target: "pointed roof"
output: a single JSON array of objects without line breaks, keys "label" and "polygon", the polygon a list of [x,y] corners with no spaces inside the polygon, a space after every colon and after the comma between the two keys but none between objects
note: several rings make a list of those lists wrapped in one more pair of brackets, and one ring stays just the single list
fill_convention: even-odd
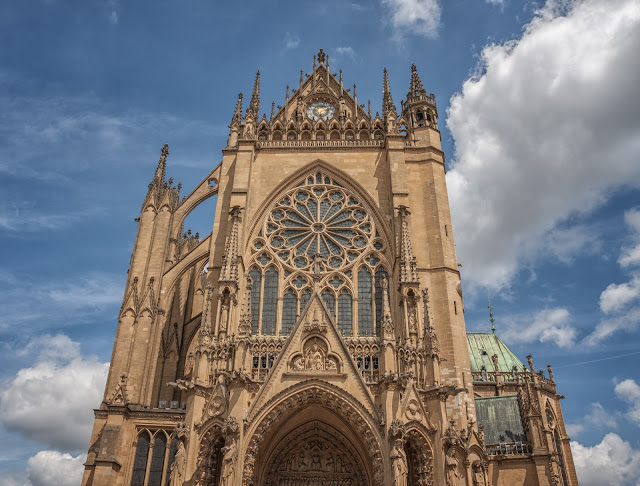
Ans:
[{"label": "pointed roof", "polygon": [[410,213],[407,206],[401,205],[396,208],[398,212],[401,222],[400,261],[400,283],[419,283],[419,278],[417,272],[417,267],[416,258],[413,252],[410,239],[408,223],[406,218]]},{"label": "pointed roof", "polygon": [[161,156],[158,163],[154,177],[153,181],[157,181],[164,182],[166,170],[166,158],[169,153],[169,149],[168,144],[164,144],[161,150]]},{"label": "pointed roof", "polygon": [[494,366],[491,356],[498,355],[498,371],[503,372],[511,372],[515,365],[519,371],[522,371],[524,365],[518,358],[497,335],[492,332],[467,332],[467,339],[468,347],[470,358],[471,372],[481,372],[483,366],[488,372],[495,371]]},{"label": "pointed roof", "polygon": [[231,125],[237,124],[237,125],[241,124],[242,120],[242,106],[243,94],[242,92],[238,94],[238,98],[237,103],[234,114],[232,118]]}]

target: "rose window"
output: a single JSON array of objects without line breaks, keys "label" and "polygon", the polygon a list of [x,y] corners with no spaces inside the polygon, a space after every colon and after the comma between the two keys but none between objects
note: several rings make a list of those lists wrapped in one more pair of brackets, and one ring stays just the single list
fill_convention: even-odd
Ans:
[{"label": "rose window", "polygon": [[322,300],[344,336],[379,336],[382,314],[382,279],[387,277],[386,245],[376,229],[375,222],[360,199],[328,175],[318,172],[303,178],[296,187],[285,192],[268,211],[261,227],[250,248],[251,255],[247,262],[251,279],[252,333],[266,335],[288,335],[311,298],[314,274],[319,274]]},{"label": "rose window", "polygon": [[298,187],[281,199],[269,215],[265,229],[267,241],[276,252],[278,258],[287,266],[296,270],[312,270],[315,255],[320,255],[322,270],[341,269],[351,264],[371,240],[372,222],[359,201],[339,187],[314,186]]}]

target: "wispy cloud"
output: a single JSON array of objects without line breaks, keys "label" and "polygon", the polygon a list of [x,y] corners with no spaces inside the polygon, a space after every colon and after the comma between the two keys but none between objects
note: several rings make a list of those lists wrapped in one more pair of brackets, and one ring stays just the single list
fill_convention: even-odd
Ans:
[{"label": "wispy cloud", "polygon": [[382,4],[386,7],[391,16],[390,20],[394,31],[394,39],[398,41],[402,40],[407,34],[412,34],[432,38],[437,36],[440,23],[441,12],[441,8],[437,0],[382,0]]},{"label": "wispy cloud", "polygon": [[36,232],[44,230],[59,230],[70,226],[84,219],[95,216],[101,212],[99,208],[90,208],[92,209],[61,214],[49,213],[37,208],[35,202],[20,201],[22,202],[6,203],[0,205],[0,228],[10,233],[21,232]]},{"label": "wispy cloud", "polygon": [[297,35],[289,33],[291,32],[286,32],[284,41],[285,49],[289,50],[294,49],[298,47],[301,41],[300,37]]}]

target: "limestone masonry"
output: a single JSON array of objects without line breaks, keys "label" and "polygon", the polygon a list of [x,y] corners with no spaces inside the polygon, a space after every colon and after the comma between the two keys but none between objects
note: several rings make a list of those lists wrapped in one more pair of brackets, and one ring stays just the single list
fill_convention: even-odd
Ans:
[{"label": "limestone masonry", "polygon": [[[310,76],[301,71],[298,89],[286,90],[286,102],[260,118],[260,73],[244,116],[240,94],[221,161],[185,198],[165,175],[169,147],[165,145],[142,207],[103,401],[97,410],[82,484],[88,486],[249,486],[578,485],[552,370],[536,372],[530,356],[526,367],[494,333],[465,333],[464,307],[450,215],[435,97],[424,90],[415,66],[411,66],[409,90],[397,111],[384,69],[381,115],[358,103],[356,87],[344,88],[342,75],[329,72],[329,56],[319,50]],[[211,233],[203,237],[184,230],[184,219],[196,206],[214,195],[218,198]]]}]

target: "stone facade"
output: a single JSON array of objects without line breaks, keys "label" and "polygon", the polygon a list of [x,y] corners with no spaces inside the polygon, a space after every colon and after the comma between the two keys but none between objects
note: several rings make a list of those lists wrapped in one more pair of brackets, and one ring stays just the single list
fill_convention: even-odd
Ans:
[{"label": "stone facade", "polygon": [[[221,161],[188,196],[180,197],[181,186],[164,179],[169,148],[165,146],[141,211],[104,399],[96,414],[82,485],[209,485],[213,486],[304,485],[578,485],[554,383],[539,373],[518,370],[513,383],[499,371],[478,375],[471,367],[446,184],[435,96],[427,94],[413,65],[409,91],[398,113],[384,70],[382,115],[358,103],[356,86],[346,90],[341,76],[329,72],[329,56],[320,50],[310,75],[300,74],[299,88],[287,92],[285,105],[260,118],[259,72],[249,105],[243,116],[241,94],[231,121],[229,140]],[[476,398],[517,394],[526,430],[518,448],[486,443],[476,418]],[[217,195],[215,224],[207,237],[183,231],[184,219],[200,202]]]}]

